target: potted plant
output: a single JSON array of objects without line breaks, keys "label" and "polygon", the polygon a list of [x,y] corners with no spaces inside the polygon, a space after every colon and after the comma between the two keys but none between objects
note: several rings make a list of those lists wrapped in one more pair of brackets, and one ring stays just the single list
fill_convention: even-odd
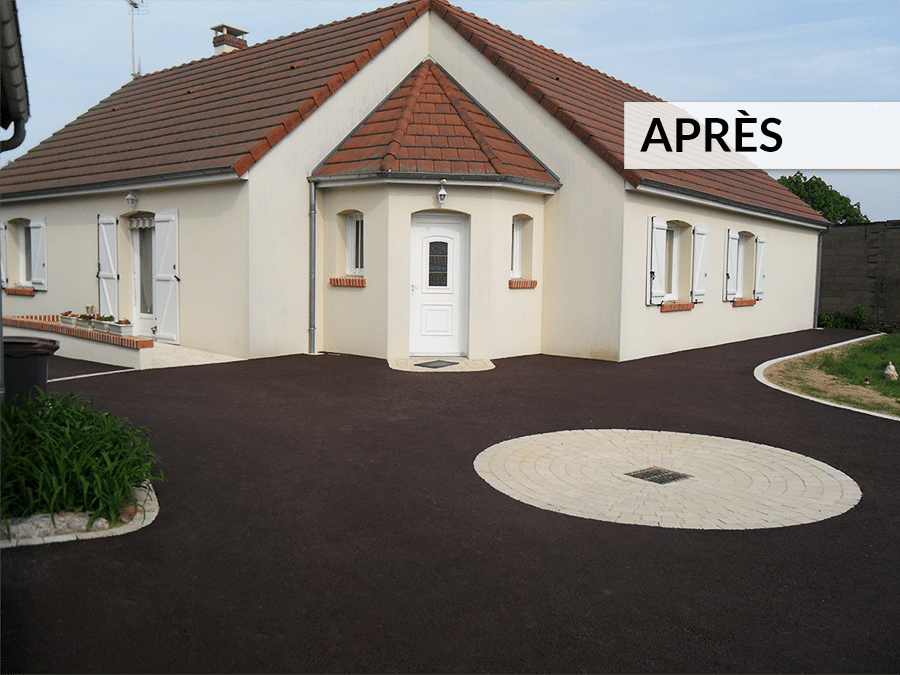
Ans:
[{"label": "potted plant", "polygon": [[127,319],[120,319],[107,325],[109,332],[124,335],[131,335],[133,332],[133,324]]},{"label": "potted plant", "polygon": [[73,312],[69,311],[65,311],[60,314],[60,323],[63,325],[73,327],[76,325],[76,316]]},{"label": "potted plant", "polygon": [[76,327],[89,330],[93,327],[92,326],[94,319],[94,315],[85,313],[77,316],[76,321]]},{"label": "potted plant", "polygon": [[109,327],[115,320],[114,315],[106,315],[104,316],[100,316],[95,320],[94,324],[94,328],[101,331],[105,332],[109,331]]}]

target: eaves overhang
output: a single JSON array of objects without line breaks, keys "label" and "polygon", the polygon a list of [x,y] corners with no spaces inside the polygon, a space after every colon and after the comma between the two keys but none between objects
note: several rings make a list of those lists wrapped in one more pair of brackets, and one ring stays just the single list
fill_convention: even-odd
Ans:
[{"label": "eaves overhang", "polygon": [[73,186],[64,188],[50,188],[30,191],[26,190],[7,193],[0,192],[0,203],[14,203],[44,199],[54,199],[110,193],[125,190],[194,186],[204,184],[228,182],[246,182],[246,174],[242,177],[236,175],[232,166],[220,169],[182,172],[153,176],[135,177]]},{"label": "eaves overhang", "polygon": [[767,218],[778,222],[806,227],[818,230],[827,230],[830,224],[825,218],[820,220],[792,214],[766,207],[756,205],[680,186],[673,185],[647,178],[643,178],[639,185],[635,186],[626,180],[625,185],[626,191],[648,194],[655,194],[692,203],[713,206],[735,212]]},{"label": "eaves overhang", "polygon": [[430,185],[441,184],[476,187],[499,187],[548,195],[553,194],[561,188],[563,184],[556,182],[538,181],[510,175],[485,175],[407,172],[397,172],[390,171],[353,174],[355,175],[309,176],[307,180],[321,187],[346,187],[379,184],[401,184]]}]

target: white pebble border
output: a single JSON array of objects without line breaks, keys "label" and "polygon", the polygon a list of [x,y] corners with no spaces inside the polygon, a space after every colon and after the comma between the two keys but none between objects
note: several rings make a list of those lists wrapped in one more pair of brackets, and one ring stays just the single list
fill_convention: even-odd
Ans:
[{"label": "white pebble border", "polygon": [[141,487],[136,490],[138,501],[140,505],[133,519],[128,523],[111,528],[60,534],[56,534],[40,537],[24,537],[19,535],[24,532],[34,529],[29,527],[29,520],[40,517],[47,517],[47,514],[39,514],[30,518],[16,519],[11,519],[10,534],[12,538],[6,539],[4,534],[0,539],[0,549],[21,546],[28,546],[69,541],[84,540],[128,534],[146,526],[153,522],[159,511],[159,503],[151,484],[147,488]]},{"label": "white pebble border", "polygon": [[[519,501],[544,509],[578,517],[612,522],[672,528],[738,530],[782,527],[816,522],[842,514],[860,502],[861,492],[857,484],[842,472],[816,460],[778,448],[732,439],[672,432],[610,429],[590,429],[546,433],[513,439],[489,447],[476,457],[473,467],[482,478],[499,491]],[[625,474],[652,467],[657,467],[692,476],[687,479],[661,485]]]}]

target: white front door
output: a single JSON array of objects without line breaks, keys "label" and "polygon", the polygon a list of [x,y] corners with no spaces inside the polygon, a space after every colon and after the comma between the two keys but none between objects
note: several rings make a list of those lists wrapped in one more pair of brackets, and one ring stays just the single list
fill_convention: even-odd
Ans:
[{"label": "white front door", "polygon": [[464,356],[467,352],[468,314],[468,231],[464,217],[440,213],[415,215],[412,222],[411,251],[410,341],[409,346],[411,356]]}]

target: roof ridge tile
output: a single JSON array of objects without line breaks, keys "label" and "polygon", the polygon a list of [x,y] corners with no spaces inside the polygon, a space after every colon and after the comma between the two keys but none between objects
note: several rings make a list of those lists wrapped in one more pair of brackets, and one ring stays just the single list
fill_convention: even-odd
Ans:
[{"label": "roof ridge tile", "polygon": [[455,93],[456,87],[442,69],[436,67],[432,72],[455,108],[466,126],[477,142],[497,173],[502,175],[507,173],[507,168],[492,147],[466,109],[464,104]]},{"label": "roof ridge tile", "polygon": [[383,171],[390,171],[397,165],[397,155],[408,128],[411,119],[413,107],[421,92],[430,69],[427,61],[420,65],[416,74],[411,88],[398,118],[398,124],[392,135],[390,144],[381,165]]}]

